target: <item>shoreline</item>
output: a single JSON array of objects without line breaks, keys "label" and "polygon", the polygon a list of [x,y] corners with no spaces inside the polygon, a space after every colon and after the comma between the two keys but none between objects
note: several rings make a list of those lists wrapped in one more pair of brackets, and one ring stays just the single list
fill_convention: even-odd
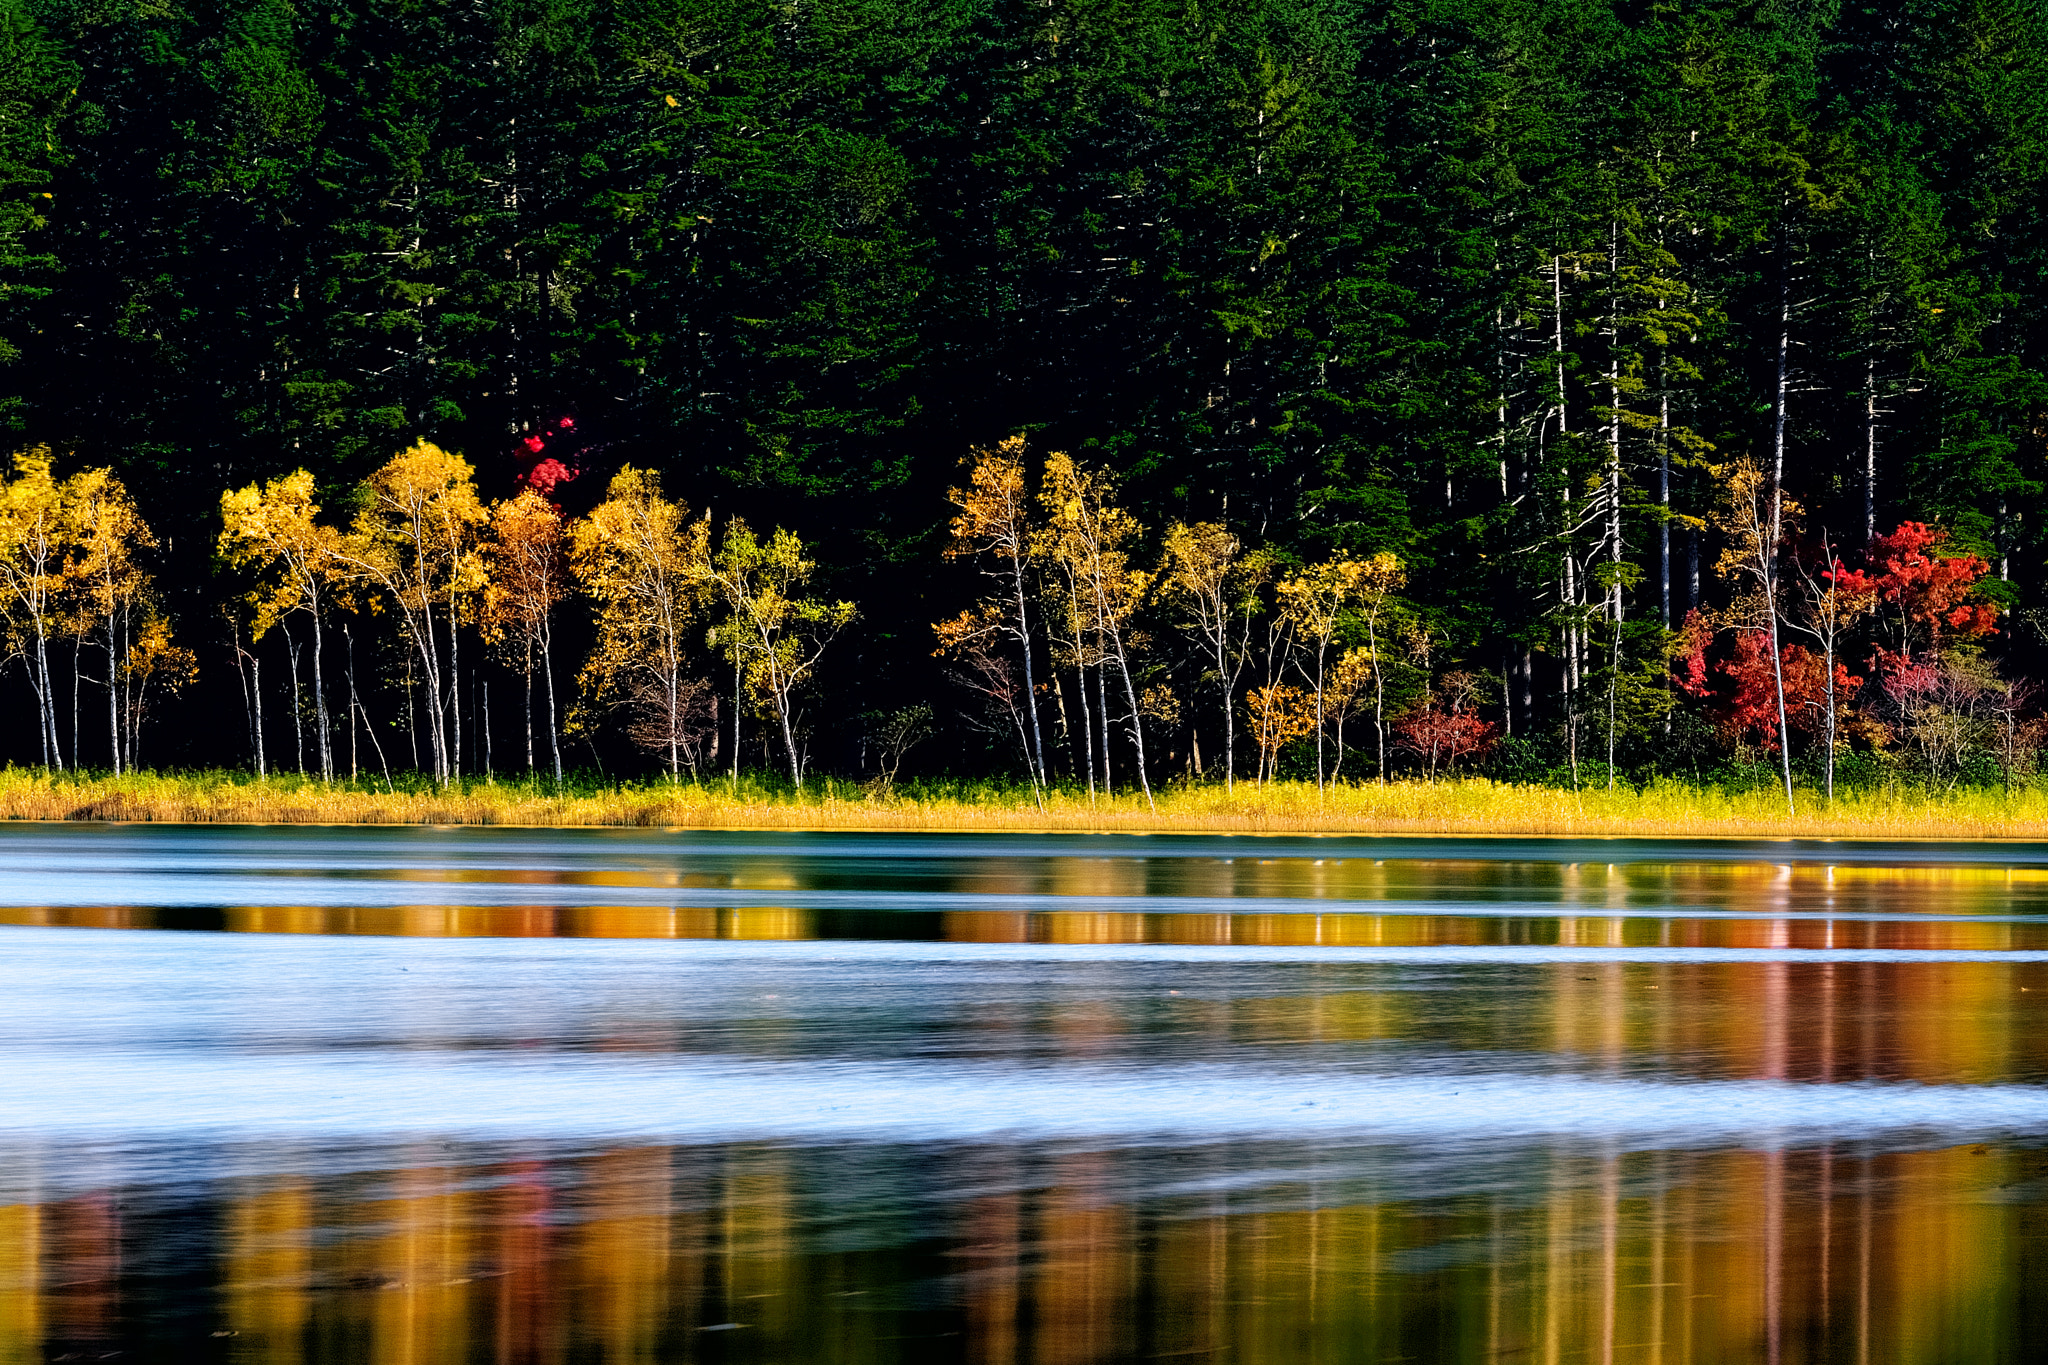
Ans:
[{"label": "shoreline", "polygon": [[2048,792],[1969,789],[1933,794],[1899,786],[1846,792],[1825,808],[1816,794],[1800,794],[1813,804],[1788,819],[1779,794],[1664,783],[1612,792],[1498,784],[1481,778],[1335,786],[1320,794],[1312,784],[1177,786],[1157,792],[1156,812],[1137,794],[1096,797],[1054,790],[1041,810],[1027,792],[931,783],[887,789],[824,781],[802,796],[757,786],[736,795],[724,784],[623,784],[556,793],[527,782],[472,779],[448,789],[368,790],[366,784],[217,773],[90,776],[12,769],[0,773],[0,820],[9,823],[138,823],[247,826],[584,828],[877,833],[1374,836],[1382,837],[1791,839],[2048,842]]}]

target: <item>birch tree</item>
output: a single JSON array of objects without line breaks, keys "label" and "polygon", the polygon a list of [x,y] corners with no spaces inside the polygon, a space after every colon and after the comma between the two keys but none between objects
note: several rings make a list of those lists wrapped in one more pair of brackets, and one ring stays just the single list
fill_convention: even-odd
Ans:
[{"label": "birch tree", "polygon": [[1280,611],[1295,627],[1295,637],[1313,659],[1313,667],[1302,667],[1311,686],[1316,750],[1316,775],[1319,792],[1325,785],[1324,741],[1326,722],[1326,668],[1328,652],[1346,610],[1357,595],[1369,571],[1364,563],[1339,557],[1282,579],[1277,588]]},{"label": "birch tree", "polygon": [[1756,619],[1747,627],[1759,631],[1766,639],[1773,687],[1781,776],[1788,814],[1797,814],[1789,758],[1789,728],[1780,633],[1782,615],[1778,566],[1779,537],[1788,516],[1796,512],[1778,487],[1752,459],[1735,462],[1728,474],[1728,501],[1718,521],[1731,542],[1720,563],[1723,576],[1751,578],[1755,589],[1748,601]]},{"label": "birch tree", "polygon": [[[1108,502],[1115,485],[1107,473],[1087,470],[1062,452],[1048,457],[1040,498],[1048,510],[1051,553],[1065,565],[1080,590],[1083,611],[1105,664],[1115,663],[1126,709],[1126,727],[1133,746],[1140,786],[1151,808],[1157,809],[1149,785],[1143,734],[1143,716],[1132,671],[1133,644],[1131,622],[1154,580],[1153,572],[1132,568],[1128,546],[1142,534],[1142,528],[1130,514]],[[1106,733],[1108,721],[1106,701],[1098,691]]]},{"label": "birch tree", "polygon": [[461,457],[424,440],[401,452],[368,478],[358,489],[359,503],[351,533],[340,540],[335,552],[336,563],[381,591],[394,610],[428,692],[427,726],[435,775],[444,785],[459,774],[459,613],[463,598],[479,591],[485,578],[476,538],[488,514],[475,492],[473,467]]},{"label": "birch tree", "polygon": [[686,760],[695,773],[700,738],[715,721],[706,682],[687,676],[687,642],[711,589],[709,519],[689,521],[686,505],[664,498],[656,472],[626,466],[611,480],[605,501],[571,528],[569,562],[577,580],[597,604],[597,643],[584,669],[580,693],[587,701],[628,705],[634,714],[629,733],[642,747],[664,753],[672,781],[679,777]]},{"label": "birch tree", "polygon": [[489,554],[491,573],[486,593],[486,619],[494,634],[512,641],[524,681],[525,739],[528,772],[535,771],[533,709],[535,668],[542,674],[550,760],[556,783],[563,781],[558,710],[552,659],[555,609],[568,595],[570,576],[565,554],[566,541],[560,512],[545,496],[530,488],[491,507]]},{"label": "birch tree", "polygon": [[52,455],[46,446],[15,454],[12,477],[0,485],[0,611],[4,611],[8,657],[22,661],[38,703],[38,731],[44,767],[62,769],[65,765],[56,723],[57,703],[48,645],[64,583],[63,561],[68,539],[59,486],[52,474]]},{"label": "birch tree", "polygon": [[793,784],[801,791],[809,759],[800,739],[795,709],[798,691],[813,675],[827,646],[858,614],[854,603],[802,597],[797,594],[816,568],[795,534],[779,527],[767,538],[758,538],[742,519],[734,518],[725,528],[711,574],[732,614],[713,637],[730,651],[740,675],[752,683],[771,711],[782,738]]},{"label": "birch tree", "polygon": [[986,559],[985,572],[997,580],[1002,610],[991,622],[1016,648],[1022,667],[1022,703],[1030,723],[1026,763],[1035,787],[1048,780],[1033,663],[1033,637],[1028,609],[1027,570],[1033,539],[1029,499],[1023,467],[1024,437],[1012,436],[992,450],[978,449],[972,452],[968,487],[950,489],[948,495],[960,512],[951,521],[950,557]]},{"label": "birch tree", "polygon": [[230,567],[252,567],[275,577],[253,595],[252,643],[289,615],[302,612],[311,621],[312,645],[309,655],[318,759],[323,780],[334,776],[331,730],[324,689],[324,592],[338,570],[339,531],[320,523],[313,476],[303,468],[281,478],[223,493],[221,500],[222,527],[216,551]]},{"label": "birch tree", "polygon": [[120,480],[108,469],[92,469],[73,476],[61,488],[61,513],[68,526],[68,553],[64,573],[67,587],[93,622],[105,657],[109,748],[112,771],[123,772],[129,747],[124,720],[123,672],[136,609],[148,587],[149,578],[137,559],[137,550],[156,545],[155,538]]},{"label": "birch tree", "polygon": [[1167,591],[1192,612],[1194,628],[1214,669],[1219,691],[1224,741],[1224,772],[1227,792],[1234,786],[1236,689],[1251,655],[1251,624],[1257,612],[1259,590],[1271,576],[1272,559],[1266,552],[1245,553],[1239,540],[1219,523],[1173,523],[1164,539],[1165,562],[1160,577]]}]

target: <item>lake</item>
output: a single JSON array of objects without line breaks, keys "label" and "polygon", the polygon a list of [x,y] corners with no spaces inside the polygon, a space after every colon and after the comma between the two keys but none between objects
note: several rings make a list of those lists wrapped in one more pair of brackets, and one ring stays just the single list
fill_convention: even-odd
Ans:
[{"label": "lake", "polygon": [[10,826],[0,842],[0,1363],[95,1359],[278,1362],[1482,1362],[1978,1362],[2036,1358],[2048,1316],[2048,847],[1604,840],[816,835],[678,832]]}]

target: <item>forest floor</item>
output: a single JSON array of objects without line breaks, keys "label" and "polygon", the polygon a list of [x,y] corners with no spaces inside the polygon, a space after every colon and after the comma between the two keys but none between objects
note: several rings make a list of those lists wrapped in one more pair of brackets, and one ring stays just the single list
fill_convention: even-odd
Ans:
[{"label": "forest floor", "polygon": [[765,780],[623,783],[466,779],[445,789],[425,782],[397,785],[219,772],[98,775],[0,769],[0,820],[272,824],[363,824],[638,827],[644,828],[1269,834],[1548,835],[1910,839],[2048,839],[2048,788],[1930,790],[1905,784],[1845,791],[1829,804],[1817,792],[1801,791],[1797,815],[1787,815],[1782,792],[1729,790],[1672,782],[1612,791],[1501,784],[1481,779],[1338,784],[1320,793],[1311,782],[1174,785],[1156,791],[1156,809],[1137,792],[1095,797],[1068,789],[1047,793],[1041,804],[1026,787],[954,781],[862,785],[820,778],[800,795]]}]

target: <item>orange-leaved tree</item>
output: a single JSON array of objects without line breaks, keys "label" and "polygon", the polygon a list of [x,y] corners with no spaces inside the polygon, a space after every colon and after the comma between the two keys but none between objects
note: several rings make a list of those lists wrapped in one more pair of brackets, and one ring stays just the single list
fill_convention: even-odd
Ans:
[{"label": "orange-leaved tree", "polygon": [[1033,640],[1028,610],[1027,566],[1034,545],[1030,500],[1023,467],[1024,437],[1012,436],[993,449],[975,448],[970,456],[968,486],[949,490],[949,496],[959,511],[949,524],[953,539],[946,552],[949,557],[983,559],[984,572],[996,580],[999,611],[970,613],[1015,645],[1022,668],[1022,706],[1029,719],[1026,765],[1035,789],[1047,779],[1034,673]]},{"label": "orange-leaved tree", "polygon": [[494,637],[510,644],[524,678],[524,723],[528,772],[535,771],[533,707],[535,670],[542,674],[549,748],[555,782],[562,780],[558,711],[552,665],[552,644],[555,607],[568,595],[569,578],[561,513],[544,495],[529,486],[513,498],[492,504],[488,550],[491,571],[486,593],[485,626]]},{"label": "orange-leaved tree", "polygon": [[1049,516],[1045,534],[1048,553],[1063,568],[1078,592],[1079,615],[1099,661],[1097,696],[1103,720],[1105,786],[1108,772],[1108,703],[1101,676],[1114,663],[1126,707],[1126,725],[1134,750],[1141,789],[1152,806],[1143,735],[1143,714],[1131,665],[1138,644],[1131,622],[1151,588],[1156,574],[1130,565],[1130,546],[1144,530],[1132,516],[1112,503],[1115,482],[1107,472],[1086,469],[1066,454],[1056,452],[1048,457],[1039,497]]}]

